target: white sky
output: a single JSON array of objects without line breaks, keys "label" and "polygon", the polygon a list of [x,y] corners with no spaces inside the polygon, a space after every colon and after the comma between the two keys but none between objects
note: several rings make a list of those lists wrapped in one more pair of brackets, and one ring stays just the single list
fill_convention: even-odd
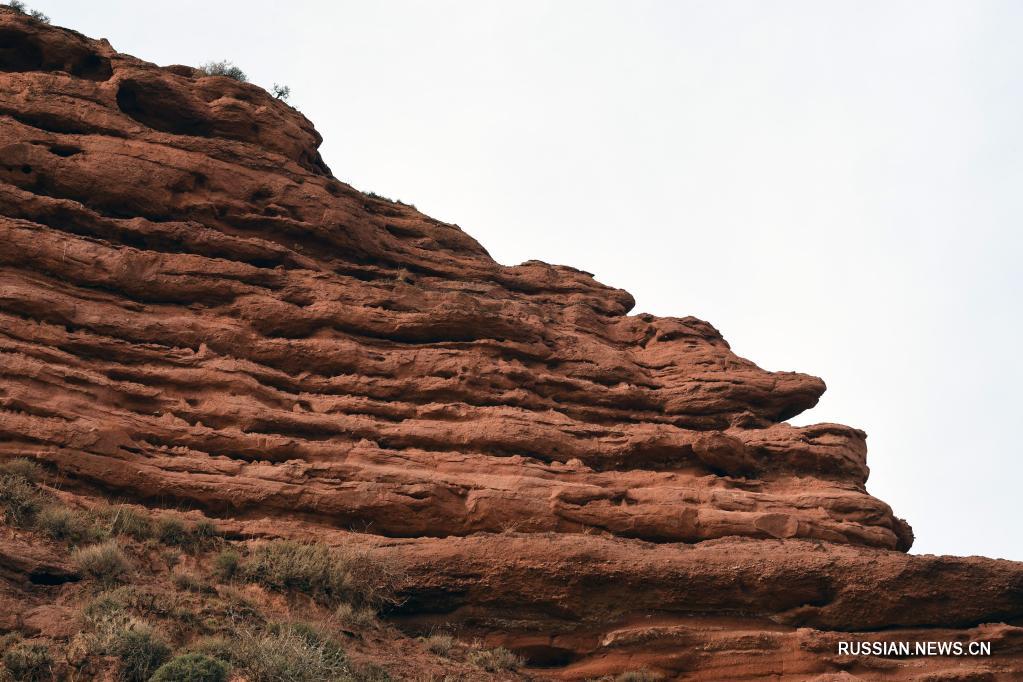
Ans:
[{"label": "white sky", "polygon": [[720,328],[737,352],[768,368],[817,373],[830,387],[821,404],[795,422],[838,421],[869,432],[870,489],[916,528],[915,552],[988,555],[1023,560],[1023,531],[1020,527],[1023,304],[1023,236],[1023,2],[972,0],[727,1],[522,1],[257,2],[38,0],[29,3],[61,24],[111,41],[117,49],[160,64],[232,59],[258,84],[288,83],[294,104],[313,120],[324,137],[323,156],[337,176],[359,188],[414,203],[427,214],[461,225],[507,265],[533,258],[580,267],[635,294],[638,312],[700,316]]}]

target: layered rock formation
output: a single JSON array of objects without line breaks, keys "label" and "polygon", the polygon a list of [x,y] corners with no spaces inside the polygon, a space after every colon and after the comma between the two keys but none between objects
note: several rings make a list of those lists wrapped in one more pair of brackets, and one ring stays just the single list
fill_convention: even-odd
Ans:
[{"label": "layered rock formation", "polygon": [[[29,456],[45,463],[75,494],[116,496],[156,507],[193,507],[234,525],[240,535],[309,537],[359,544],[406,567],[404,601],[389,617],[411,633],[443,625],[519,652],[536,678],[583,679],[637,668],[692,680],[833,675],[991,679],[1023,674],[1023,564],[985,559],[911,556],[911,528],[864,488],[868,473],[864,432],[834,423],[795,428],[784,421],[814,405],[825,388],[820,378],[766,370],[736,356],[713,326],[696,319],[629,315],[632,297],[577,270],[535,262],[503,267],[459,227],[426,217],[412,207],[358,192],[334,178],[316,151],[320,138],[306,117],[255,86],[177,66],[160,68],[69,31],[0,11],[0,458]],[[992,640],[995,656],[984,658],[896,658],[839,656],[837,641],[922,639]]]}]

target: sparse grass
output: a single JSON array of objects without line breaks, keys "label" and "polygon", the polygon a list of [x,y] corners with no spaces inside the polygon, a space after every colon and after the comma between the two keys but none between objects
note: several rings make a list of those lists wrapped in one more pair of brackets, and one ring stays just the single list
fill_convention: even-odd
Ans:
[{"label": "sparse grass", "polygon": [[364,554],[348,548],[333,548],[318,544],[305,544],[288,541],[273,541],[257,548],[241,566],[243,577],[279,591],[297,591],[311,596],[326,604],[350,603],[354,606],[376,607],[393,600],[395,573],[387,566]]},{"label": "sparse grass", "polygon": [[240,553],[230,547],[221,551],[214,560],[214,572],[221,580],[231,580],[238,574],[241,564],[242,558]]},{"label": "sparse grass", "polygon": [[230,666],[222,660],[201,653],[185,653],[177,656],[161,666],[150,679],[150,682],[226,682],[229,676]]},{"label": "sparse grass", "polygon": [[304,625],[289,624],[277,627],[266,633],[244,633],[239,641],[237,657],[250,682],[318,682],[322,680],[331,680],[342,682],[355,680],[344,652],[334,641],[322,635],[319,631]]},{"label": "sparse grass", "polygon": [[163,544],[180,548],[191,553],[214,546],[221,536],[219,531],[213,523],[207,520],[203,520],[189,527],[180,519],[174,516],[166,515],[158,518],[153,532],[157,540]]},{"label": "sparse grass", "polygon": [[117,657],[120,662],[118,678],[126,682],[145,682],[153,673],[169,656],[171,652],[170,648],[159,636],[151,626],[141,622],[137,623],[118,632],[107,650],[109,654]]},{"label": "sparse grass", "polygon": [[193,574],[185,571],[177,571],[172,576],[172,580],[177,588],[186,591],[197,592],[210,591],[210,586]]},{"label": "sparse grass", "polygon": [[7,475],[20,477],[31,483],[37,483],[42,478],[42,469],[39,464],[27,458],[17,458],[0,463],[0,476]]},{"label": "sparse grass", "polygon": [[372,192],[364,192],[365,196],[378,200],[385,201],[391,203],[416,209],[415,204],[407,203],[399,199],[395,199],[370,191]]},{"label": "sparse grass", "polygon": [[658,682],[664,678],[659,674],[653,673],[646,671],[627,671],[613,678],[613,682]]},{"label": "sparse grass", "polygon": [[162,516],[157,520],[155,534],[157,539],[162,543],[169,545],[182,547],[190,544],[190,539],[188,531],[181,520],[172,516]]},{"label": "sparse grass", "polygon": [[[81,575],[92,582],[81,597],[105,589],[82,608],[83,628],[60,654],[59,666],[46,646],[14,640],[0,642],[0,680],[51,680],[64,666],[63,658],[73,644],[81,660],[104,656],[108,666],[116,659],[119,682],[226,681],[232,665],[249,682],[277,681],[296,682],[328,680],[373,681],[390,679],[384,669],[354,668],[336,639],[339,625],[356,632],[377,626],[376,609],[393,601],[397,586],[395,571],[368,554],[352,548],[282,541],[269,542],[250,551],[232,548],[214,522],[205,519],[193,524],[169,510],[162,515],[131,505],[66,506],[62,497],[37,484],[43,471],[32,460],[8,460],[0,466],[0,514],[39,533],[74,546],[69,559]],[[295,623],[267,627],[265,615],[237,589],[228,585],[211,586],[212,578],[196,571],[207,560],[187,559],[176,567],[179,548],[207,552],[217,576],[226,581],[236,577],[279,591],[306,594],[333,610],[333,616],[320,621],[323,626]],[[172,650],[161,632],[185,643],[199,634],[224,633],[230,639],[205,641],[171,660]],[[126,584],[135,568],[145,569],[152,561],[158,583]],[[256,588],[238,583],[234,586],[257,592]],[[166,561],[170,570],[164,569],[159,557]]]},{"label": "sparse grass", "polygon": [[146,622],[123,613],[116,613],[93,620],[92,624],[94,631],[90,638],[90,649],[96,654],[116,657],[118,661],[118,679],[122,682],[145,682],[170,656],[172,650],[152,625]]},{"label": "sparse grass", "polygon": [[122,612],[128,608],[127,600],[122,596],[122,592],[126,590],[135,590],[129,586],[112,590],[108,590],[101,593],[91,600],[83,609],[83,613],[87,620],[93,622],[98,622],[112,615]]},{"label": "sparse grass", "polygon": [[364,664],[356,669],[353,674],[354,679],[360,682],[392,682],[393,679],[387,671],[381,667],[374,664]]},{"label": "sparse grass", "polygon": [[98,623],[109,617],[125,616],[131,613],[162,618],[169,617],[178,605],[178,598],[171,592],[158,589],[148,589],[132,585],[124,585],[119,587],[102,592],[83,608],[83,613],[88,621]]},{"label": "sparse grass", "polygon": [[39,491],[34,484],[21,475],[3,474],[0,478],[0,507],[7,522],[16,526],[24,526],[31,522],[40,507]]},{"label": "sparse grass", "polygon": [[3,462],[0,466],[0,508],[6,521],[14,526],[24,526],[30,523],[41,507],[42,497],[36,483],[40,480],[42,471],[38,464],[26,458],[18,458]]},{"label": "sparse grass", "polygon": [[101,540],[104,534],[103,529],[96,525],[90,515],[84,512],[59,505],[49,505],[38,512],[34,521],[36,529],[56,540],[78,543]]},{"label": "sparse grass", "polygon": [[181,554],[176,550],[169,548],[165,548],[158,553],[169,569],[173,569],[177,566],[181,559]]},{"label": "sparse grass", "polygon": [[121,580],[130,568],[130,563],[115,540],[109,540],[105,542],[76,549],[71,556],[71,560],[83,574],[105,585],[109,586]]},{"label": "sparse grass", "polygon": [[223,621],[230,625],[227,631],[221,630],[221,632],[234,632],[242,623],[250,626],[262,624],[264,620],[263,615],[254,603],[242,591],[230,586],[216,589],[219,599],[217,605],[219,612],[222,616]]},{"label": "sparse grass", "polygon": [[237,636],[230,638],[211,638],[196,643],[188,648],[191,653],[230,663],[250,682],[319,682],[325,680],[340,682],[365,682],[388,679],[385,673],[355,672],[349,663],[345,652],[326,630],[316,625],[302,622],[274,623],[265,629],[251,630],[243,629]]},{"label": "sparse grass", "polygon": [[339,627],[360,630],[370,628],[376,626],[376,613],[372,608],[364,607],[357,607],[345,602],[341,602],[334,611],[334,620]]},{"label": "sparse grass", "polygon": [[449,657],[456,648],[458,644],[457,640],[449,634],[433,634],[423,639],[425,646],[430,652],[440,656]]},{"label": "sparse grass", "polygon": [[467,656],[467,662],[489,672],[514,671],[523,665],[523,660],[504,647],[498,647],[493,649],[475,649],[470,651]]},{"label": "sparse grass", "polygon": [[[11,679],[20,682],[40,682],[53,679],[53,660],[48,648],[41,644],[35,643],[17,644],[5,652],[2,659],[4,668]],[[3,679],[2,673],[0,679]]]},{"label": "sparse grass", "polygon": [[220,531],[215,524],[211,521],[205,519],[197,522],[191,528],[191,535],[195,544],[201,547],[212,547],[221,539],[222,535]]},{"label": "sparse grass", "polygon": [[205,63],[198,67],[201,72],[208,76],[224,76],[242,82],[247,82],[247,77],[243,70],[238,67],[231,62],[226,60],[220,61],[213,61]]},{"label": "sparse grass", "polygon": [[110,510],[110,530],[113,535],[126,535],[140,541],[153,537],[153,528],[150,519],[145,515],[126,505],[120,505]]}]

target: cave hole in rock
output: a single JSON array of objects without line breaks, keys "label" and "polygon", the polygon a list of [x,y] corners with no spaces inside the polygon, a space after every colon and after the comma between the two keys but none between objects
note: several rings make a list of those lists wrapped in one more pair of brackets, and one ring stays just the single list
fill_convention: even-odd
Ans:
[{"label": "cave hole in rock", "polygon": [[90,53],[83,56],[72,64],[70,71],[72,75],[89,80],[100,81],[108,80],[113,74],[110,60],[95,54]]},{"label": "cave hole in rock", "polygon": [[71,41],[60,43],[43,43],[37,36],[18,27],[0,28],[0,71],[13,72],[29,72],[36,71],[47,72],[62,71],[79,78],[97,81],[108,80],[114,73],[109,59],[92,52],[84,45]]},{"label": "cave hole in rock", "polygon": [[128,79],[120,83],[116,96],[117,105],[122,112],[143,125],[158,131],[183,135],[206,136],[211,133],[211,124],[205,112],[200,111],[194,103],[189,101],[185,93],[177,92],[163,83]]},{"label": "cave hole in rock", "polygon": [[37,571],[29,574],[29,581],[35,585],[60,585],[69,582],[77,581],[79,579],[75,575],[43,571]]},{"label": "cave hole in rock", "polygon": [[82,153],[82,149],[72,145],[60,144],[53,144],[47,148],[54,155],[66,158]]},{"label": "cave hole in rock", "polygon": [[30,36],[18,30],[0,29],[0,71],[15,72],[38,71],[43,70],[43,53],[37,42],[32,40]]},{"label": "cave hole in rock", "polygon": [[512,652],[524,658],[529,666],[541,668],[550,668],[563,667],[573,662],[577,657],[573,651],[558,647],[543,645],[532,645],[534,646],[516,647]]}]

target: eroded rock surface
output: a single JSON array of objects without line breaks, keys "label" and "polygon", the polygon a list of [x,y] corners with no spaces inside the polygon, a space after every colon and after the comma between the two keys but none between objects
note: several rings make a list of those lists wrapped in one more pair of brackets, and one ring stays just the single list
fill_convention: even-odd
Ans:
[{"label": "eroded rock surface", "polygon": [[[411,579],[394,621],[411,630],[451,623],[526,655],[537,677],[583,678],[635,669],[706,679],[825,675],[1022,675],[1023,564],[983,559],[909,556],[913,532],[885,503],[868,494],[865,434],[840,424],[793,427],[784,421],[814,405],[826,387],[816,376],[764,370],[733,353],[718,331],[703,320],[628,314],[634,300],[575,269],[535,262],[503,267],[459,227],[428,218],[410,206],[358,192],[334,178],[317,153],[320,137],[306,117],[255,86],[177,66],[162,68],[116,52],[106,43],[0,11],[0,457],[29,456],[46,463],[72,490],[113,495],[155,506],[186,506],[274,532],[348,537],[406,565]],[[844,659],[835,653],[838,630],[916,638],[925,627],[955,638],[997,636],[996,656],[985,659]]]}]

